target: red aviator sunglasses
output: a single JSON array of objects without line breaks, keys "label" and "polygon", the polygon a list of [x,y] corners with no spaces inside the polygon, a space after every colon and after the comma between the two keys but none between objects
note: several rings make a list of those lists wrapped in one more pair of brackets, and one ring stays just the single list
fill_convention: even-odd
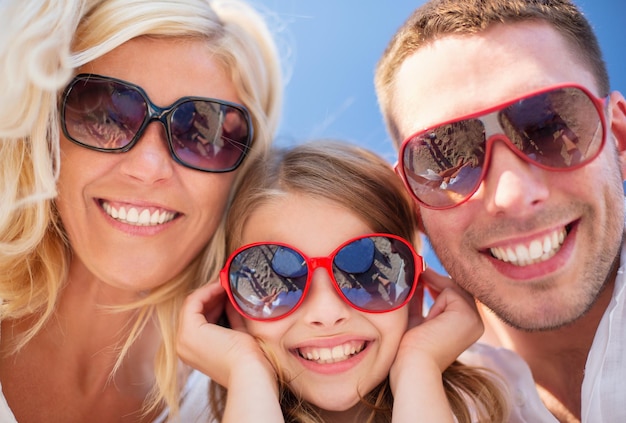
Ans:
[{"label": "red aviator sunglasses", "polygon": [[605,141],[607,131],[604,110],[606,99],[599,99],[582,86],[568,84],[549,87],[506,102],[482,111],[449,121],[411,135],[401,145],[396,169],[406,186],[417,201],[425,207],[433,209],[448,209],[462,204],[473,195],[485,177],[490,162],[493,146],[496,141],[502,141],[520,158],[543,169],[553,171],[568,171],[580,168],[593,160],[601,151]]}]

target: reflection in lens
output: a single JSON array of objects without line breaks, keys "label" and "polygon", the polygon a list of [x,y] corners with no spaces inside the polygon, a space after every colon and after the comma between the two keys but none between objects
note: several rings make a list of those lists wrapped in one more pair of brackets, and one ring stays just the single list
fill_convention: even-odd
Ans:
[{"label": "reflection in lens", "polygon": [[133,140],[147,115],[147,106],[141,93],[132,87],[112,81],[103,81],[96,79],[80,79],[72,86],[64,102],[64,123],[67,134],[74,141],[97,148],[114,150],[124,148]]},{"label": "reflection in lens", "polygon": [[282,246],[279,246],[275,252],[271,262],[271,266],[275,273],[284,277],[291,277],[291,278],[304,276],[307,271],[306,263],[303,257],[297,252],[290,248]]},{"label": "reflection in lens", "polygon": [[179,104],[174,110],[171,116],[170,121],[175,153],[181,161],[197,168],[215,171],[233,169],[241,161],[249,146],[249,137],[247,121],[241,112],[233,107],[206,100],[196,100]]},{"label": "reflection in lens", "polygon": [[541,165],[553,168],[565,168],[577,165],[595,156],[601,145],[604,136],[600,118],[593,102],[582,90],[572,87],[566,87],[530,97],[519,101],[504,109],[499,115],[500,123],[509,138],[528,158]]},{"label": "reflection in lens", "polygon": [[375,247],[372,238],[361,238],[350,243],[337,252],[333,263],[340,269],[349,273],[361,273],[365,272],[371,268],[374,259]]},{"label": "reflection in lens", "polygon": [[405,300],[411,291],[415,277],[415,264],[412,253],[408,246],[402,242],[393,238],[379,236],[364,238],[369,240],[374,247],[371,265],[366,271],[356,273],[348,272],[345,268],[350,266],[338,265],[336,258],[333,264],[333,273],[345,297],[357,307],[371,311],[385,311],[395,308]]},{"label": "reflection in lens", "polygon": [[476,119],[468,119],[440,126],[419,135],[408,142],[404,150],[403,161],[405,176],[416,197],[426,204],[436,207],[442,207],[460,202],[475,189],[481,175],[485,156],[485,131],[482,122]]},{"label": "reflection in lens", "polygon": [[271,318],[280,316],[290,311],[300,301],[306,281],[306,266],[304,271],[289,277],[278,274],[273,267],[273,259],[277,254],[283,258],[281,264],[288,267],[282,267],[280,271],[294,270],[293,262],[297,258],[286,251],[296,252],[282,246],[265,244],[251,247],[239,252],[232,261],[229,270],[229,280],[234,299],[242,310],[251,317],[260,318]]},{"label": "reflection in lens", "polygon": [[196,109],[193,102],[184,102],[186,103],[179,104],[172,113],[170,125],[171,125],[172,136],[177,138],[182,137],[192,129],[196,113]]}]

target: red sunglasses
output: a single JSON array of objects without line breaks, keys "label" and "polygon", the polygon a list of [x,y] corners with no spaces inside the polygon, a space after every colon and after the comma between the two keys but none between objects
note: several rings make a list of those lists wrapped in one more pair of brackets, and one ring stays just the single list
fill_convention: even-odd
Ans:
[{"label": "red sunglasses", "polygon": [[242,162],[252,142],[252,125],[247,109],[241,105],[217,99],[198,97],[182,97],[168,107],[162,108],[153,103],[142,88],[132,83],[106,76],[91,74],[80,74],[73,79],[64,91],[60,109],[62,130],[67,139],[79,145],[97,151],[113,153],[127,152],[136,144],[149,124],[156,119],[164,126],[170,154],[177,163],[190,168],[207,172],[229,172],[237,168]]},{"label": "red sunglasses", "polygon": [[537,91],[482,111],[447,122],[409,136],[401,145],[397,170],[409,190],[421,205],[433,209],[447,209],[460,205],[471,197],[485,177],[490,162],[493,145],[497,141],[502,141],[518,156],[529,163],[550,171],[567,171],[579,168],[590,162],[600,153],[605,141],[607,128],[603,109],[607,99],[599,99],[583,87],[574,85],[557,85]]},{"label": "red sunglasses", "polygon": [[309,289],[314,270],[319,267],[325,268],[332,280],[339,296],[354,308],[362,312],[379,313],[392,311],[405,305],[414,293],[419,275],[423,269],[423,261],[408,241],[395,235],[385,234],[370,234],[351,239],[340,246],[327,257],[310,258],[288,244],[262,242],[243,246],[233,253],[220,273],[220,280],[231,302],[239,313],[249,319],[266,321],[280,319],[294,312],[303,301]]}]

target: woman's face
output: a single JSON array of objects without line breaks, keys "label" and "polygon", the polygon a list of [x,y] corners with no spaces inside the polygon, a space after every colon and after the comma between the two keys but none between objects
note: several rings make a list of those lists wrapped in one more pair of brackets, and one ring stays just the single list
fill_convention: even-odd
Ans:
[{"label": "woman's face", "polygon": [[[359,408],[360,398],[368,393],[387,377],[401,338],[407,328],[408,314],[407,307],[386,313],[366,313],[355,310],[339,296],[328,273],[322,268],[315,268],[310,288],[301,305],[291,314],[281,319],[269,322],[246,320],[247,330],[263,341],[286,373],[293,392],[326,413],[331,413],[337,418],[346,419]],[[352,238],[374,232],[356,214],[328,200],[292,194],[259,206],[251,215],[244,226],[243,244],[264,241],[282,242],[294,246],[309,257],[326,257],[340,245]]]},{"label": "woman's face", "polygon": [[[184,167],[173,160],[169,152],[163,124],[152,121],[134,147],[128,152],[116,154],[93,151],[75,144],[61,135],[61,169],[58,187],[59,194],[56,203],[73,251],[69,279],[96,280],[125,291],[141,291],[159,286],[181,272],[203,248],[212,237],[223,215],[236,172],[222,173],[208,173]],[[212,57],[205,41],[195,40],[137,38],[129,41],[105,55],[79,69],[79,73],[93,73],[117,78],[141,86],[157,106],[168,106],[183,96],[210,97],[240,103],[233,84],[224,71]],[[156,222],[139,224],[135,216],[156,216]]]}]

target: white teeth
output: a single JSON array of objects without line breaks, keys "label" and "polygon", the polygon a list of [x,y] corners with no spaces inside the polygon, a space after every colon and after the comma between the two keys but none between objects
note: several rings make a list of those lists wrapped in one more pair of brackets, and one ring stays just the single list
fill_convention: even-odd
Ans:
[{"label": "white teeth", "polygon": [[144,209],[139,215],[139,224],[142,225],[146,225],[150,224],[150,211],[146,209]]},{"label": "white teeth", "polygon": [[530,259],[533,260],[537,259],[541,257],[543,253],[543,247],[541,242],[536,240],[531,242],[529,250]]},{"label": "white teeth", "polygon": [[325,348],[305,347],[298,349],[298,352],[301,357],[310,361],[314,361],[320,364],[327,364],[334,363],[346,360],[362,351],[365,346],[365,342],[350,342],[345,344],[336,346],[331,348]]},{"label": "white teeth", "polygon": [[514,246],[504,248],[500,247],[491,248],[490,251],[494,257],[505,262],[518,266],[523,266],[538,263],[547,260],[556,254],[560,249],[567,234],[566,229],[562,228],[547,235],[542,239],[537,239],[530,242],[530,244],[521,244]]},{"label": "white teeth", "polygon": [[529,256],[528,249],[523,245],[518,245],[515,249],[515,255],[517,256],[517,260],[523,262],[525,262],[529,261]]},{"label": "white teeth", "polygon": [[345,356],[343,347],[341,346],[337,346],[332,349],[332,358],[335,359],[340,359],[344,357]]},{"label": "white teeth", "polygon": [[320,355],[320,360],[323,361],[329,361],[332,357],[332,353],[330,349],[328,349],[324,348],[326,349],[321,349],[319,353]]},{"label": "white teeth", "polygon": [[127,211],[126,218],[126,220],[135,224],[140,224],[139,219],[139,213],[136,208],[132,207]]},{"label": "white teeth", "polygon": [[160,223],[159,221],[160,219],[160,214],[157,209],[156,209],[150,218],[150,224],[154,225]]},{"label": "white teeth", "polygon": [[343,353],[346,357],[355,353],[355,348],[348,344],[345,344],[343,348]]},{"label": "white teeth", "polygon": [[174,212],[160,210],[156,210],[151,213],[149,209],[138,209],[135,207],[129,207],[121,206],[116,208],[112,206],[107,202],[102,202],[102,206],[106,213],[114,219],[127,224],[141,226],[159,225],[173,220],[176,215]]}]

